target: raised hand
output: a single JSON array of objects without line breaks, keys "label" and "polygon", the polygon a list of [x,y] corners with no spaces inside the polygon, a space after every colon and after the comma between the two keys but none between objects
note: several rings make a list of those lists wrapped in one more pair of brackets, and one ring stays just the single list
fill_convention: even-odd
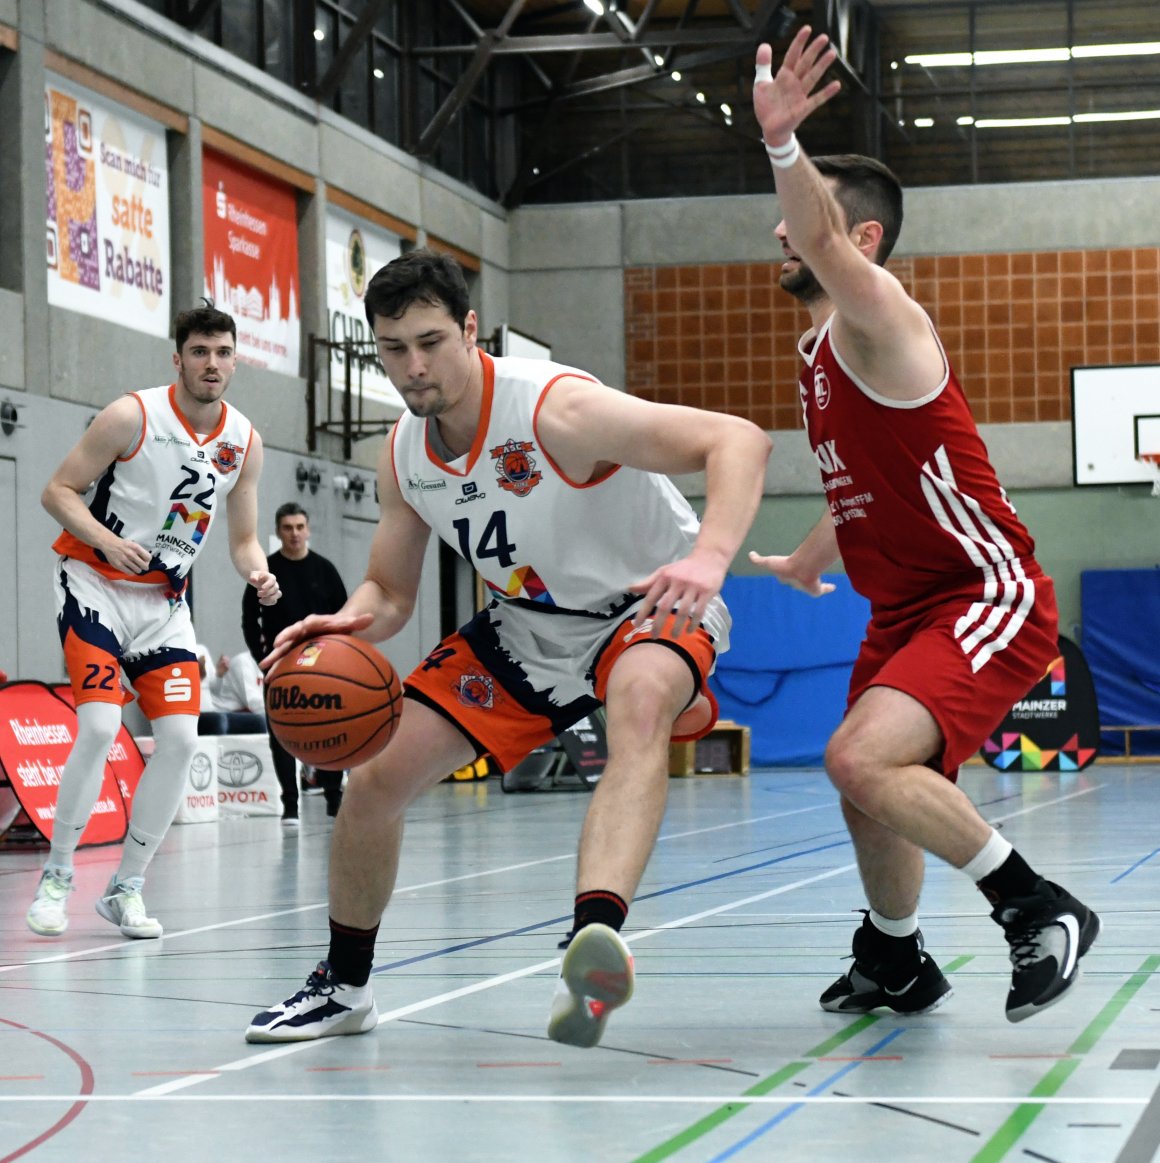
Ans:
[{"label": "raised hand", "polygon": [[754,112],[767,145],[779,146],[787,142],[796,129],[808,116],[840,91],[841,83],[834,80],[819,89],[818,84],[837,56],[837,50],[830,45],[828,36],[821,34],[811,39],[812,29],[808,25],[802,27],[794,38],[777,72],[771,76],[772,47],[764,42],[758,46],[756,58],[756,75],[753,91]]}]

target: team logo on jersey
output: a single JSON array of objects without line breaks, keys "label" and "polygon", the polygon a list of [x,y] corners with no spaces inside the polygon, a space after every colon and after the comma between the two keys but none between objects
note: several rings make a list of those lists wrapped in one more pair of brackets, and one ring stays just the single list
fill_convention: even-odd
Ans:
[{"label": "team logo on jersey", "polygon": [[823,368],[817,367],[814,373],[814,397],[819,409],[825,409],[830,401],[831,395],[831,390],[827,376]]},{"label": "team logo on jersey", "polygon": [[223,473],[228,474],[237,470],[241,463],[244,449],[227,441],[217,441],[216,448],[211,462]]},{"label": "team logo on jersey", "polygon": [[494,706],[494,681],[490,676],[470,673],[460,677],[453,687],[461,703],[466,706],[489,710]]},{"label": "team logo on jersey", "polygon": [[496,470],[500,487],[518,496],[526,496],[542,479],[542,473],[536,469],[537,461],[530,454],[535,447],[533,442],[508,439],[505,443],[490,450],[490,455],[496,462]]}]

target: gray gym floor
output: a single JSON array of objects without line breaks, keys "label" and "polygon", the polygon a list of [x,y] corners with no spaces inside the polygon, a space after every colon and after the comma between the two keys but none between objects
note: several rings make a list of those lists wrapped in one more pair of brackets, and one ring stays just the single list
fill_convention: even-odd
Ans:
[{"label": "gray gym floor", "polygon": [[379,937],[374,981],[383,1024],[369,1035],[262,1049],[241,1039],[251,1013],[294,992],[325,950],[325,864],[330,831],[319,797],[304,800],[301,833],[285,833],[275,818],[173,827],[153,865],[145,900],[168,929],[162,941],[124,941],[91,908],[117,860],[114,849],[82,849],[68,933],[56,940],[35,937],[23,923],[43,855],[0,851],[0,1163],[12,1160],[327,1160],[613,1163],[740,1161],[1139,1161],[1153,1159],[1160,1144],[1160,769],[1098,765],[1075,775],[1001,775],[980,766],[966,770],[962,786],[1039,870],[1065,884],[1102,914],[1105,932],[1084,963],[1084,978],[1063,1003],[1018,1026],[1003,1019],[1008,951],[981,898],[963,876],[931,861],[922,914],[927,945],[953,981],[954,996],[927,1017],[837,1017],[817,1008],[816,996],[843,968],[862,895],[833,791],[819,771],[783,771],[673,781],[666,823],[625,932],[638,962],[636,998],[612,1018],[602,1046],[588,1051],[553,1044],[544,1033],[561,938],[570,918],[575,842],[588,795],[580,790],[505,796],[495,781],[442,785],[412,810],[398,893]]}]

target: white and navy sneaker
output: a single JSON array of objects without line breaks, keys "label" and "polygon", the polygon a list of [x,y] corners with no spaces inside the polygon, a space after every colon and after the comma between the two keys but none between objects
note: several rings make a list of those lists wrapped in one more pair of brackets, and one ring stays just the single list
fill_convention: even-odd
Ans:
[{"label": "white and navy sneaker", "polygon": [[110,881],[104,896],[97,900],[95,907],[99,915],[119,928],[123,935],[137,939],[156,939],[163,935],[163,926],[157,919],[148,917],[141,894],[144,884],[144,877],[132,877],[118,882],[115,878]]},{"label": "white and navy sneaker", "polygon": [[1012,981],[1006,1003],[1006,1016],[1010,1022],[1019,1022],[1058,1002],[1079,977],[1079,960],[1093,944],[1100,931],[1099,916],[1056,884],[1040,878],[1032,895],[1000,902],[991,915],[1004,929],[1013,966]]},{"label": "white and navy sneaker", "polygon": [[593,923],[583,926],[572,938],[562,962],[561,974],[552,1006],[547,1032],[551,1040],[584,1048],[593,1047],[599,1042],[611,1012],[626,1003],[632,997],[634,982],[633,958],[627,946],[616,931],[604,924]]},{"label": "white and navy sneaker", "polygon": [[58,936],[68,928],[67,904],[68,896],[73,889],[73,872],[60,866],[48,865],[43,872],[33,901],[26,915],[26,922],[32,931],[43,936]]},{"label": "white and navy sneaker", "polygon": [[252,1043],[270,1043],[309,1040],[327,1036],[360,1034],[374,1029],[378,1023],[378,1013],[371,985],[355,986],[342,983],[335,977],[328,962],[323,960],[308,977],[305,987],[288,1000],[256,1015],[245,1033],[246,1041]]}]

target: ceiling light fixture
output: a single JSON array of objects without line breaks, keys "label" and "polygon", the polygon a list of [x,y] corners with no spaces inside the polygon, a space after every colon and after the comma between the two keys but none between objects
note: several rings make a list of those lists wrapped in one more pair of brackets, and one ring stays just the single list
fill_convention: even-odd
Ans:
[{"label": "ceiling light fixture", "polygon": [[604,4],[599,0],[583,0],[585,6],[591,11],[599,16],[603,16],[605,11]]},{"label": "ceiling light fixture", "polygon": [[933,127],[935,123],[933,118],[929,117],[918,117],[914,119],[913,124],[916,128],[928,128]]},{"label": "ceiling light fixture", "polygon": [[1137,42],[1103,45],[1079,45],[1069,48],[1065,47],[1013,50],[995,50],[908,55],[903,59],[906,64],[927,68],[983,66],[1008,64],[1059,63],[1074,59],[1093,59],[1118,57],[1160,55],[1160,42]]},{"label": "ceiling light fixture", "polygon": [[[1096,112],[1080,113],[1073,116],[1052,116],[1017,118],[996,118],[974,119],[969,116],[961,116],[955,120],[957,124],[963,126],[972,124],[979,129],[1039,127],[1043,126],[1054,127],[1067,126],[1071,124],[1083,124],[1153,120],[1160,120],[1160,109],[1114,112]],[[918,125],[922,119],[916,119],[914,124]]]},{"label": "ceiling light fixture", "polygon": [[326,35],[324,30],[320,28],[315,28],[313,34],[315,41],[321,42],[325,40]]}]

